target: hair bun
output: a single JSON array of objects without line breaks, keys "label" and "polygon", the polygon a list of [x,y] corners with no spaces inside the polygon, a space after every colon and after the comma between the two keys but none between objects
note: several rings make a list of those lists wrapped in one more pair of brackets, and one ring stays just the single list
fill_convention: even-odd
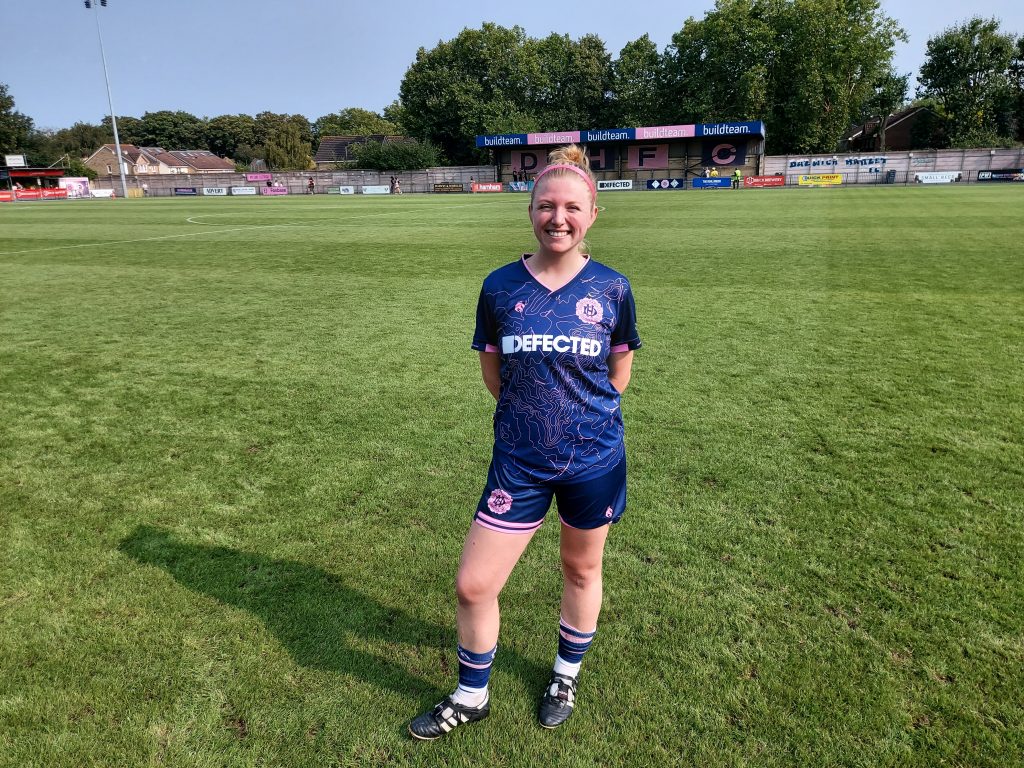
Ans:
[{"label": "hair bun", "polygon": [[550,164],[569,164],[578,166],[582,169],[589,172],[590,168],[589,159],[581,147],[575,144],[556,148],[549,153],[548,159]]}]

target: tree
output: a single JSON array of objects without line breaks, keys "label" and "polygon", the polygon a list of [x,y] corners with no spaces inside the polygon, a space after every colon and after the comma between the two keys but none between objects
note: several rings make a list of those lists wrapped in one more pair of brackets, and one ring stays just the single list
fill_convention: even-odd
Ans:
[{"label": "tree", "polygon": [[687,19],[682,30],[674,35],[665,56],[666,80],[665,103],[672,105],[669,116],[678,122],[764,119],[768,126],[768,151],[775,153],[833,151],[842,133],[860,118],[862,106],[880,77],[890,69],[895,42],[907,38],[895,21],[882,14],[878,0],[718,0],[714,9],[701,20]]},{"label": "tree", "polygon": [[872,91],[864,103],[862,110],[865,122],[869,119],[877,116],[879,120],[878,127],[879,145],[878,150],[882,152],[886,151],[885,133],[892,115],[902,107],[906,101],[910,73],[899,75],[890,70],[880,77],[873,85]]},{"label": "tree", "polygon": [[265,159],[269,167],[274,170],[306,170],[313,167],[310,142],[303,139],[300,126],[293,121],[286,121],[272,128],[264,146]]},{"label": "tree", "polygon": [[[138,143],[143,146],[158,146],[168,150],[200,149],[206,147],[206,128],[205,121],[187,112],[164,110],[144,113],[138,127]],[[122,143],[137,143],[128,141],[122,136]]]},{"label": "tree", "polygon": [[371,141],[357,145],[352,148],[356,159],[354,167],[382,171],[401,171],[416,170],[438,166],[440,162],[440,154],[437,148],[428,142],[407,141],[401,142],[384,142]]},{"label": "tree", "polygon": [[208,120],[206,124],[206,147],[216,155],[236,159],[237,151],[240,146],[250,146],[255,143],[256,127],[256,120],[251,116],[244,114],[235,115],[221,115]]},{"label": "tree", "polygon": [[961,25],[949,28],[927,42],[925,63],[921,66],[919,95],[934,98],[941,104],[949,121],[948,130],[952,145],[958,147],[987,146],[1008,142],[1013,129],[1013,85],[1011,69],[1018,43],[1014,35],[1000,33],[998,20],[975,17]]},{"label": "tree", "polygon": [[601,39],[595,35],[586,35],[574,42],[568,35],[553,34],[535,43],[528,43],[528,49],[535,49],[537,76],[530,90],[532,97],[528,102],[528,113],[535,115],[543,130],[564,130],[603,127],[608,117],[608,94],[611,90],[613,78],[611,59]]},{"label": "tree", "polygon": [[291,115],[282,113],[274,113],[265,111],[255,115],[255,145],[264,145],[268,142],[271,136],[287,125],[293,125],[298,132],[299,141],[311,144],[313,140],[312,128],[308,119],[300,114]]},{"label": "tree", "polygon": [[653,42],[645,33],[640,38],[625,45],[612,65],[612,86],[611,123],[617,126],[645,126],[662,124],[664,106],[661,102],[662,83],[664,79],[663,60]]},{"label": "tree", "polygon": [[14,98],[9,94],[7,85],[0,82],[0,153],[20,153],[31,135],[33,127],[33,122],[30,118],[14,109],[15,103]]},{"label": "tree", "polygon": [[432,49],[419,48],[399,87],[404,126],[411,136],[437,144],[446,156],[456,162],[477,162],[482,157],[474,145],[474,135],[502,132],[525,132],[538,129],[539,125],[529,105],[531,93],[539,79],[539,65],[523,29],[519,27],[507,28],[486,22],[479,30],[464,29],[454,40],[439,43]]},{"label": "tree", "polygon": [[360,136],[377,135],[401,135],[399,126],[377,113],[372,111],[356,107],[351,107],[318,118],[313,124],[312,129],[314,137],[317,142],[325,136],[352,135]]},{"label": "tree", "polygon": [[[121,143],[141,146],[145,145],[142,135],[142,121],[138,118],[130,116],[117,116],[118,135]],[[101,121],[101,125],[109,134],[111,138],[107,143],[113,143],[113,132],[110,116],[104,116]]]}]

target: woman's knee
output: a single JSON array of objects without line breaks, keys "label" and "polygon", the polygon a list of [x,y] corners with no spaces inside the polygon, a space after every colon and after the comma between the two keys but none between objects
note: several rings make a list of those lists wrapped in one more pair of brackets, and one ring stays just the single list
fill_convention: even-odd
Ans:
[{"label": "woman's knee", "polygon": [[496,599],[499,589],[482,575],[461,569],[456,578],[456,594],[459,604],[463,606],[472,606],[488,603]]},{"label": "woman's knee", "polygon": [[601,559],[596,560],[569,558],[563,558],[562,565],[563,577],[566,584],[581,589],[585,589],[601,582],[602,569]]}]

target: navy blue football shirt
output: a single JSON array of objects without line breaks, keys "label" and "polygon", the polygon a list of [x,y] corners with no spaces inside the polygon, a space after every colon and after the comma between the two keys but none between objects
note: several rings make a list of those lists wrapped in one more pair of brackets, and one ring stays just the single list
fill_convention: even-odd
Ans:
[{"label": "navy blue football shirt", "polygon": [[594,478],[614,468],[624,457],[623,428],[619,393],[609,381],[607,360],[611,353],[637,349],[642,345],[637,331],[635,305],[629,281],[622,274],[589,258],[583,268],[567,284],[553,291],[537,280],[529,269],[529,255],[496,270],[485,278],[479,299],[473,350],[499,353],[501,364],[501,388],[494,418],[494,458],[522,471],[533,481]]}]

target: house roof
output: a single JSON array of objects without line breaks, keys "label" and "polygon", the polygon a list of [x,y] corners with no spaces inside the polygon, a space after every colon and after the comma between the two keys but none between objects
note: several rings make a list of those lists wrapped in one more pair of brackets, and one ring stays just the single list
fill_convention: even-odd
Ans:
[{"label": "house roof", "polygon": [[179,159],[181,165],[187,165],[198,170],[214,170],[235,171],[235,162],[220,157],[207,150],[171,150],[166,153]]},{"label": "house roof", "polygon": [[355,159],[350,150],[352,145],[363,144],[372,141],[383,143],[407,143],[414,140],[406,136],[377,134],[371,135],[326,136],[322,138],[313,161],[319,163],[345,161]]},{"label": "house roof", "polygon": [[[850,141],[856,139],[866,132],[867,136],[872,136],[877,132],[881,122],[881,117],[874,117],[861,124],[851,127],[847,133],[842,137],[842,141]],[[890,129],[899,123],[928,108],[924,106],[912,106],[905,109],[890,114],[886,129]]]}]

